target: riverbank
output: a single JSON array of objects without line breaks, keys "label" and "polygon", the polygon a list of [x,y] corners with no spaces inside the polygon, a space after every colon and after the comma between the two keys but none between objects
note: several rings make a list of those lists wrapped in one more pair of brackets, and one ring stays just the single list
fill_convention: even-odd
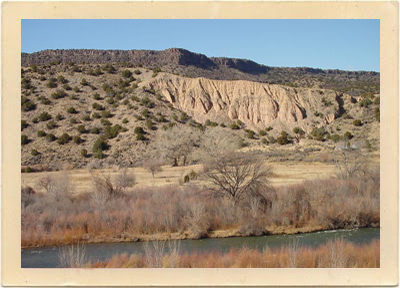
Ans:
[{"label": "riverbank", "polygon": [[[38,193],[32,194],[27,189],[22,193],[21,218],[21,248],[64,245],[79,243],[98,243],[179,239],[220,238],[273,234],[293,234],[345,228],[379,227],[380,222],[379,205],[379,173],[362,178],[343,180],[333,178],[320,180],[306,181],[300,184],[283,186],[265,191],[264,198],[245,198],[236,206],[226,198],[216,197],[195,185],[169,186],[144,188],[136,188],[112,197],[103,197],[108,194],[95,193],[67,196],[60,194],[55,195]],[[65,189],[69,189],[69,185],[65,185]]]},{"label": "riverbank", "polygon": [[[113,237],[104,237],[100,236],[91,238],[89,239],[84,236],[79,239],[71,240],[67,243],[57,242],[50,244],[38,246],[22,246],[21,249],[28,249],[32,248],[61,246],[69,244],[86,244],[113,243],[136,242],[161,241],[176,240],[198,240],[199,238],[188,232],[183,233],[164,233],[148,235],[130,235],[126,234]],[[239,229],[219,230],[207,232],[209,233],[200,238],[203,239],[211,239],[239,237],[243,237],[267,235],[285,235],[306,234],[310,233],[334,231],[340,229],[342,230],[350,230],[366,228],[379,228],[379,222],[370,226],[360,227],[347,227],[343,229],[343,227],[334,227],[330,228],[317,226],[313,227],[303,227],[299,228],[291,227],[276,227],[272,230],[267,229],[264,233],[260,233],[257,235],[245,235],[241,233]]]},{"label": "riverbank", "polygon": [[[218,252],[202,253],[195,252],[191,253],[179,253],[179,246],[166,253],[158,247],[147,247],[145,255],[131,254],[118,254],[105,261],[90,261],[80,266],[87,268],[380,268],[380,240],[374,240],[368,244],[358,245],[341,240],[335,240],[314,248],[301,246],[295,242],[288,246],[277,248],[266,248],[262,251],[245,247],[237,249],[232,249],[225,253]],[[73,267],[73,264],[66,263],[68,267]]]}]

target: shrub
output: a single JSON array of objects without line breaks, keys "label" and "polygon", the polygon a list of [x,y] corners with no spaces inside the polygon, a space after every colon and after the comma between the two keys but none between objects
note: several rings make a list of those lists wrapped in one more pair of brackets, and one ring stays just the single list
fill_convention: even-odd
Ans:
[{"label": "shrub", "polygon": [[27,135],[22,134],[21,137],[21,145],[25,145],[29,143],[30,141]]},{"label": "shrub", "polygon": [[97,100],[102,100],[102,99],[99,93],[95,93],[93,96],[94,99]]},{"label": "shrub", "polygon": [[142,134],[136,134],[136,140],[141,141],[142,141],[146,140],[145,136]]},{"label": "shrub", "polygon": [[148,109],[143,109],[141,113],[142,116],[146,118],[150,117],[150,113]]},{"label": "shrub", "polygon": [[304,134],[305,132],[299,127],[295,127],[293,130],[294,133],[297,134]]},{"label": "shrub", "polygon": [[39,118],[39,121],[43,121],[41,122],[47,121],[53,118],[52,117],[48,112],[44,112],[40,114],[38,118]]},{"label": "shrub", "polygon": [[109,120],[102,118],[100,121],[103,126],[109,126],[113,124],[109,121]]},{"label": "shrub", "polygon": [[82,149],[81,152],[81,156],[85,158],[89,157],[88,156],[88,151],[86,149]]},{"label": "shrub", "polygon": [[45,137],[47,135],[45,131],[42,130],[38,130],[37,132],[37,136],[40,137]]},{"label": "shrub", "polygon": [[281,136],[276,139],[278,143],[278,144],[283,145],[285,145],[289,143],[290,142],[288,133],[286,131],[282,131],[281,134]]},{"label": "shrub", "polygon": [[57,90],[55,91],[57,92],[52,93],[51,96],[53,99],[60,99],[65,97],[69,95],[63,90],[59,89]]},{"label": "shrub", "polygon": [[22,132],[25,128],[29,127],[29,125],[26,120],[21,120],[21,130]]},{"label": "shrub", "polygon": [[379,105],[380,103],[380,97],[376,97],[374,100],[374,104],[375,104]]},{"label": "shrub", "polygon": [[32,122],[36,124],[37,123],[39,122],[38,118],[36,117],[32,119]]},{"label": "shrub", "polygon": [[51,133],[50,133],[46,135],[46,139],[48,142],[52,142],[56,140],[57,139],[55,135]]},{"label": "shrub", "polygon": [[99,137],[94,143],[92,148],[92,152],[95,153],[101,152],[106,150],[110,147],[109,146],[105,138],[103,137]]},{"label": "shrub", "polygon": [[64,84],[68,83],[68,80],[63,76],[61,75],[57,77],[58,82]]},{"label": "shrub", "polygon": [[376,109],[375,107],[374,116],[375,114],[375,118],[379,123],[380,121],[380,109],[378,106]]},{"label": "shrub", "polygon": [[353,136],[351,132],[348,131],[344,133],[343,137],[345,140],[349,140],[353,138]]},{"label": "shrub", "polygon": [[336,143],[340,141],[341,139],[340,135],[336,134],[334,134],[329,138],[335,143]]},{"label": "shrub", "polygon": [[83,116],[82,119],[83,121],[87,121],[88,122],[92,120],[90,116],[90,115],[87,114]]},{"label": "shrub", "polygon": [[90,133],[95,134],[100,134],[101,130],[101,128],[97,127],[93,127],[90,129]]},{"label": "shrub", "polygon": [[132,72],[129,70],[127,69],[122,72],[122,76],[125,78],[130,78],[132,76]]},{"label": "shrub", "polygon": [[73,89],[67,84],[65,84],[61,87],[63,87],[63,89],[69,91]]},{"label": "shrub", "polygon": [[41,104],[46,105],[50,105],[51,103],[51,101],[47,98],[43,96],[42,96],[38,98],[40,100]]},{"label": "shrub", "polygon": [[148,130],[153,130],[154,128],[153,123],[150,119],[146,121],[146,126]]},{"label": "shrub", "polygon": [[261,143],[265,145],[269,144],[268,140],[266,138],[262,138],[261,141]]},{"label": "shrub", "polygon": [[264,130],[259,130],[259,135],[262,136],[266,136],[267,134],[268,133]]},{"label": "shrub", "polygon": [[83,78],[80,83],[82,86],[86,86],[90,84],[89,83],[85,78]]},{"label": "shrub", "polygon": [[256,134],[253,130],[247,129],[244,130],[246,133],[247,138],[252,139],[256,138],[255,137],[255,133]]},{"label": "shrub", "polygon": [[236,130],[240,129],[240,126],[235,123],[234,123],[230,125],[230,127],[232,130]]},{"label": "shrub", "polygon": [[70,121],[71,124],[75,124],[80,123],[76,118],[71,118]]},{"label": "shrub", "polygon": [[65,119],[63,115],[59,114],[57,114],[55,118],[57,121],[61,121],[61,120]]},{"label": "shrub", "polygon": [[58,127],[57,123],[53,120],[49,122],[48,122],[46,126],[48,130],[49,128],[50,130]]},{"label": "shrub", "polygon": [[134,74],[139,75],[141,74],[141,71],[139,69],[135,69],[137,70],[134,70]]},{"label": "shrub", "polygon": [[73,142],[76,144],[82,144],[80,143],[84,142],[82,138],[79,136],[74,136],[73,138]]},{"label": "shrub", "polygon": [[326,131],[324,127],[319,127],[321,128],[315,128],[311,131],[311,135],[313,136],[315,140],[322,141],[324,140],[324,136],[326,133]]},{"label": "shrub", "polygon": [[77,93],[81,92],[81,91],[78,86],[75,86],[73,89],[73,91]]},{"label": "shrub", "polygon": [[48,88],[56,88],[57,86],[57,82],[56,82],[57,80],[56,79],[52,77],[52,78],[49,79],[46,85]]},{"label": "shrub", "polygon": [[113,65],[109,64],[107,64],[103,66],[102,69],[104,71],[110,74],[116,73],[115,72],[116,70]]},{"label": "shrub", "polygon": [[353,125],[356,126],[362,126],[362,121],[358,119],[357,119],[353,121]]},{"label": "shrub", "polygon": [[137,127],[134,129],[134,133],[137,134],[144,134],[145,132],[142,127]]},{"label": "shrub", "polygon": [[44,81],[48,79],[44,76],[42,76],[38,79],[43,82]]},{"label": "shrub", "polygon": [[362,107],[367,107],[373,103],[371,100],[372,99],[366,98],[365,98],[359,102],[359,106]]},{"label": "shrub", "polygon": [[101,114],[102,118],[109,118],[113,117],[113,115],[110,111],[106,110],[102,111]]},{"label": "shrub", "polygon": [[123,124],[126,124],[130,121],[126,118],[124,118],[122,121]]},{"label": "shrub", "polygon": [[36,64],[32,64],[31,63],[30,68],[32,72],[37,72],[38,67],[37,66]]},{"label": "shrub", "polygon": [[29,173],[33,172],[33,169],[32,168],[28,166],[28,168],[27,166],[24,170],[25,173]]},{"label": "shrub", "polygon": [[30,100],[26,97],[21,97],[21,110],[25,112],[31,111],[36,109],[36,104],[32,101]]},{"label": "shrub", "polygon": [[97,119],[101,118],[101,115],[99,113],[95,112],[93,114],[92,112],[92,117],[93,119]]},{"label": "shrub", "polygon": [[268,142],[272,144],[277,142],[277,140],[272,136],[268,136],[267,138]]},{"label": "shrub", "polygon": [[116,137],[122,129],[122,126],[118,125],[120,124],[116,124],[112,126],[106,126],[104,130],[104,135],[106,139],[111,139]]},{"label": "shrub", "polygon": [[40,155],[39,154],[39,153],[36,149],[32,149],[31,151],[31,155],[34,156]]},{"label": "shrub", "polygon": [[86,129],[85,125],[80,125],[77,127],[77,131],[82,134],[90,132]]},{"label": "shrub", "polygon": [[78,112],[74,107],[70,107],[67,109],[67,113],[72,114],[77,114]]},{"label": "shrub", "polygon": [[106,101],[107,103],[111,105],[115,103],[114,99],[112,98],[108,98]]},{"label": "shrub", "polygon": [[57,141],[58,144],[62,145],[66,144],[71,140],[71,136],[67,133],[63,133],[59,138]]}]

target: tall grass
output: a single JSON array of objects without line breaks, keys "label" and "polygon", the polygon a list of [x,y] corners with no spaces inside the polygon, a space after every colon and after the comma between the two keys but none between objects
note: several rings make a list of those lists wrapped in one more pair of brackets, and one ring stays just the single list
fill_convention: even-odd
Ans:
[{"label": "tall grass", "polygon": [[379,209],[379,172],[368,176],[349,180],[332,179],[308,181],[299,184],[276,188],[276,196],[271,205],[265,206],[257,199],[249,198],[237,205],[226,199],[213,197],[209,193],[194,186],[168,186],[148,188],[130,188],[112,196],[97,191],[73,196],[69,193],[61,197],[56,197],[52,194],[29,193],[24,188],[21,206],[22,212],[22,246],[62,245],[81,242],[100,241],[147,240],[151,239],[186,238],[194,239],[207,236],[214,231],[230,231],[236,235],[259,235],[271,233],[291,233],[343,228],[370,227],[379,227],[380,218]]},{"label": "tall grass", "polygon": [[[175,257],[174,267],[181,268],[380,268],[380,244],[379,240],[374,240],[369,244],[358,245],[346,242],[339,239],[314,248],[304,246],[302,247],[296,243],[280,248],[269,249],[267,248],[262,251],[245,248],[236,249],[232,249],[227,253],[220,252],[181,254]],[[86,263],[85,267],[98,268],[154,268],[153,262],[149,262],[148,255],[131,255],[123,254],[121,255],[114,255],[111,259],[104,261],[92,262]],[[158,260],[163,268],[171,267],[171,253],[164,253],[161,260]]]}]

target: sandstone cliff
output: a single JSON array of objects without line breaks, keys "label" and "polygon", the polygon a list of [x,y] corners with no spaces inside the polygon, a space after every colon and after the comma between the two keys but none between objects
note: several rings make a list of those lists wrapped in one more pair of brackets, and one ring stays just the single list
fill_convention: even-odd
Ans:
[{"label": "sandstone cliff", "polygon": [[[295,88],[241,80],[233,81],[214,80],[203,78],[189,78],[168,74],[163,74],[148,83],[150,87],[161,94],[178,109],[183,110],[199,122],[203,122],[208,119],[213,121],[229,123],[238,120],[244,122],[248,127],[261,128],[272,126],[284,129],[292,129],[297,126],[301,127],[307,132],[314,127],[331,123],[340,115],[344,105],[351,102],[351,96],[330,90],[299,88]],[[317,110],[320,114],[316,115]]]}]

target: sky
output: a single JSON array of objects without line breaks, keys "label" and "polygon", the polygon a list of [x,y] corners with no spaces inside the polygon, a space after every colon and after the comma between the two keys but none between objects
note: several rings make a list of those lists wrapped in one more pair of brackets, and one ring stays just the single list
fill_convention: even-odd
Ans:
[{"label": "sky", "polygon": [[136,19],[123,20],[105,19],[88,20],[68,19],[63,20],[53,19],[40,20],[24,19],[21,22],[21,51],[29,53],[49,49],[114,49],[129,50],[133,49],[162,50],[170,48],[182,48],[211,57],[224,57],[249,59],[264,65],[283,67],[309,67],[329,69],[380,71],[380,20],[341,20],[315,20],[231,19],[205,19],[201,20],[191,19],[146,19],[142,20]]}]

